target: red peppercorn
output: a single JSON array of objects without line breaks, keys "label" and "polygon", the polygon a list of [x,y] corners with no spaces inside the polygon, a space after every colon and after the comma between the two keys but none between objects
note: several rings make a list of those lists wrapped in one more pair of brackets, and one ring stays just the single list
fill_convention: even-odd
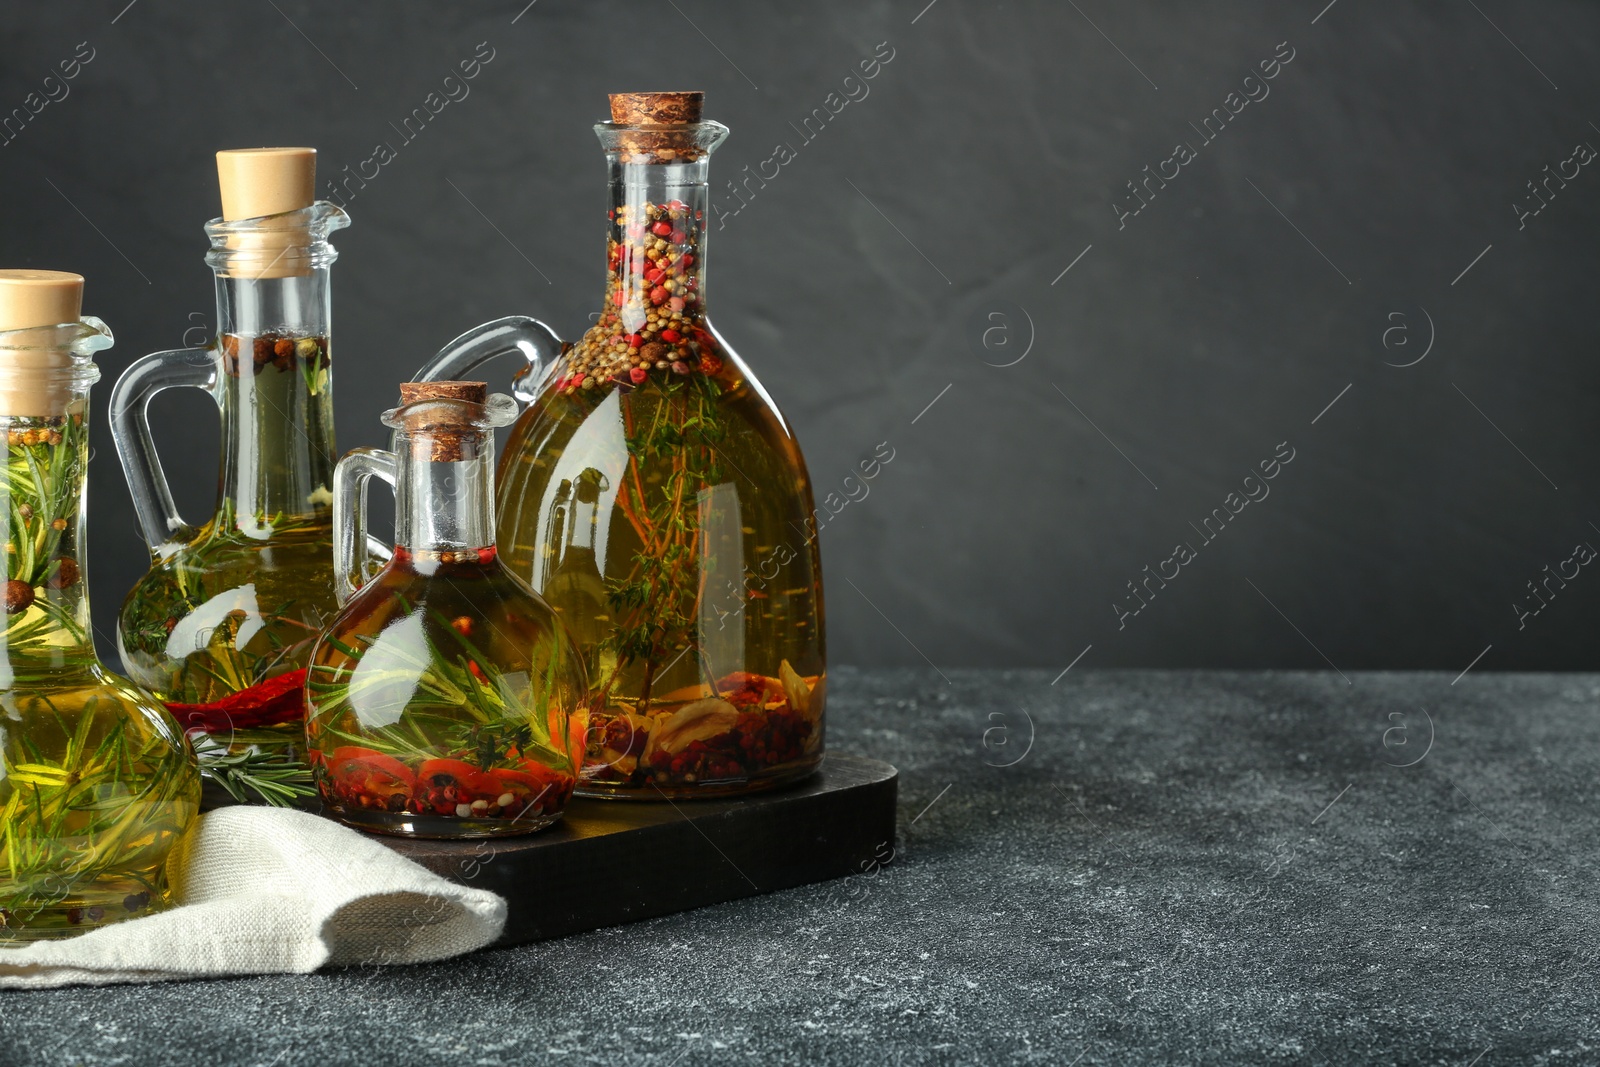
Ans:
[{"label": "red peppercorn", "polygon": [[673,230],[671,224],[665,221],[658,221],[650,227],[652,233],[661,237],[666,237],[672,234]]},{"label": "red peppercorn", "polygon": [[663,288],[658,286],[650,291],[649,296],[651,303],[658,306],[666,301],[669,296],[668,292]]},{"label": "red peppercorn", "polygon": [[493,563],[497,555],[497,548],[494,546],[488,546],[477,550],[478,562],[483,565]]},{"label": "red peppercorn", "polygon": [[652,284],[658,283],[664,277],[664,272],[658,268],[653,268],[644,272],[644,277],[646,281]]},{"label": "red peppercorn", "polygon": [[681,266],[686,269],[692,266],[695,261],[695,257],[691,254],[686,254],[680,259]]},{"label": "red peppercorn", "polygon": [[671,232],[670,240],[675,244],[683,244],[687,242],[688,236],[684,231],[676,230]]},{"label": "red peppercorn", "polygon": [[633,384],[642,384],[648,376],[647,369],[640,367],[634,367],[629,372],[629,376]]},{"label": "red peppercorn", "polygon": [[670,328],[661,331],[659,336],[661,340],[670,344],[675,343],[681,340],[681,335],[678,331]]},{"label": "red peppercorn", "polygon": [[625,299],[623,291],[620,289],[614,292],[612,297],[613,303],[620,307],[623,304]]},{"label": "red peppercorn", "polygon": [[572,376],[569,383],[574,387],[580,387],[585,379],[585,375],[581,373]]},{"label": "red peppercorn", "polygon": [[681,312],[685,306],[685,301],[684,297],[674,296],[669,299],[668,304],[671,310],[675,312]]},{"label": "red peppercorn", "polygon": [[643,337],[638,333],[630,333],[625,335],[623,339],[629,347],[639,348],[643,343]]}]

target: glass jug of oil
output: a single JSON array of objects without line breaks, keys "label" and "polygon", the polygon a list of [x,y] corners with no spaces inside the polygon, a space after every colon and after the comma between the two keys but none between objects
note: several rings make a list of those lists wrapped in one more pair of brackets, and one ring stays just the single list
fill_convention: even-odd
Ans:
[{"label": "glass jug of oil", "polygon": [[[339,462],[335,477],[335,571],[344,607],[318,641],[306,686],[308,754],[325,806],[338,818],[357,827],[390,834],[444,838],[488,837],[533,832],[558,820],[573,792],[583,755],[589,693],[580,657],[558,615],[497,558],[492,524],[493,428],[511,422],[517,405],[506,395],[488,396],[481,381],[402,384],[402,406],[384,415],[394,432],[393,450],[356,449]],[[396,499],[396,542],[388,562],[368,581],[365,487],[373,474],[394,484]]]},{"label": "glass jug of oil", "polygon": [[606,283],[599,318],[576,344],[565,345],[542,323],[524,316],[493,321],[457,338],[417,375],[418,380],[463,378],[491,357],[516,351],[528,361],[518,374],[515,392],[527,405],[510,432],[497,479],[497,541],[503,558],[560,612],[583,652],[596,694],[580,794],[647,799],[729,795],[769,788],[806,776],[820,764],[823,749],[825,686],[824,613],[811,484],[798,444],[765,389],[706,319],[708,158],[729,131],[719,123],[701,120],[699,92],[612,95],[612,121],[595,126],[609,163],[610,197],[605,219]]},{"label": "glass jug of oil", "polygon": [[111,332],[99,319],[79,316],[83,278],[63,271],[0,270],[0,426],[7,460],[0,467],[0,509],[7,515],[3,596],[0,600],[0,942],[66,936],[167,907],[172,901],[165,870],[166,855],[195,819],[201,782],[193,755],[179,728],[156,698],[106,670],[97,658],[91,634],[84,556],[89,391],[99,374],[92,355],[112,345]]},{"label": "glass jug of oil", "polygon": [[[119,617],[118,638],[125,668],[135,680],[158,694],[185,723],[197,725],[229,746],[297,751],[304,737],[301,685],[314,640],[337,608],[333,582],[331,488],[335,460],[330,355],[330,268],[336,257],[328,235],[350,223],[342,208],[313,200],[315,150],[307,148],[227,150],[217,153],[224,216],[207,224],[218,307],[218,338],[207,348],[153,353],[133,362],[115,383],[110,406],[113,433],[154,565],[127,595]],[[217,400],[223,425],[218,501],[211,520],[197,529],[179,517],[149,431],[145,406],[158,391],[177,386],[200,388]]]}]

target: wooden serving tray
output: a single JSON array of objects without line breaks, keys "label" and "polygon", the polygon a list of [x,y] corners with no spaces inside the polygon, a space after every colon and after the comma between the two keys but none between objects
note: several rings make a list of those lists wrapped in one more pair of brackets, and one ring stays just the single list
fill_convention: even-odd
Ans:
[{"label": "wooden serving tray", "polygon": [[510,902],[507,925],[498,945],[512,945],[553,938],[858,873],[894,844],[898,773],[889,763],[829,752],[817,774],[785,789],[738,799],[683,801],[616,801],[575,798],[555,827],[526,837],[462,842],[377,837],[395,851],[452,880],[497,892]]}]

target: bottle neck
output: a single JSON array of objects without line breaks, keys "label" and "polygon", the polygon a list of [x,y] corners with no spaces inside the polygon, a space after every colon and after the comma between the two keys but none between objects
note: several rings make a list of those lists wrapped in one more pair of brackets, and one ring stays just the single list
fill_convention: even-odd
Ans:
[{"label": "bottle neck", "polygon": [[416,559],[449,562],[472,562],[495,545],[492,506],[494,483],[494,449],[490,433],[439,434],[434,432],[397,433],[395,437],[396,473],[396,545]]},{"label": "bottle neck", "polygon": [[31,678],[91,669],[98,665],[92,640],[84,564],[86,470],[89,452],[87,391],[74,397],[66,413],[57,416],[1,417],[8,462],[0,470],[0,503],[9,517],[8,535],[4,547],[6,567],[0,637],[0,691],[27,684]]},{"label": "bottle neck", "polygon": [[623,163],[614,155],[609,157],[609,179],[607,312],[617,315],[627,333],[660,332],[676,316],[694,325],[702,321],[705,311],[709,155],[684,163]]},{"label": "bottle neck", "polygon": [[325,528],[331,524],[331,490],[335,453],[331,388],[330,338],[331,304],[328,266],[319,266],[283,277],[238,276],[219,271],[216,281],[220,336],[217,350],[223,435],[217,523],[221,528],[260,539],[293,527]]}]

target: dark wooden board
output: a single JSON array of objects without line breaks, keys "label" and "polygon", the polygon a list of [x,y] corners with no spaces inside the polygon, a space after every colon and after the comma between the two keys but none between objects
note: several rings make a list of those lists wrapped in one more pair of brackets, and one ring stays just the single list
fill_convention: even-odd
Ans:
[{"label": "dark wooden board", "polygon": [[898,771],[884,762],[829,752],[817,774],[786,789],[738,799],[667,802],[574,799],[558,825],[530,836],[490,841],[464,842],[378,838],[396,851],[447,878],[502,894],[510,904],[507,926],[498,944],[511,945],[564,936],[856,873],[894,842]]}]

